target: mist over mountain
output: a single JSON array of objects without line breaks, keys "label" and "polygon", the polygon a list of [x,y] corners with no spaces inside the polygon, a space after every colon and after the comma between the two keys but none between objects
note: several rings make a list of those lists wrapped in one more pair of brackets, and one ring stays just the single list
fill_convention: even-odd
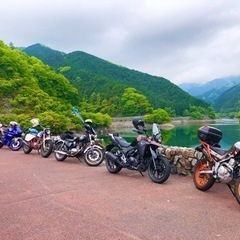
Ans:
[{"label": "mist over mountain", "polygon": [[213,80],[206,83],[183,83],[178,86],[193,96],[197,97],[209,103],[211,103],[227,90],[239,84],[240,82],[240,76],[228,76],[230,77],[218,78]]}]

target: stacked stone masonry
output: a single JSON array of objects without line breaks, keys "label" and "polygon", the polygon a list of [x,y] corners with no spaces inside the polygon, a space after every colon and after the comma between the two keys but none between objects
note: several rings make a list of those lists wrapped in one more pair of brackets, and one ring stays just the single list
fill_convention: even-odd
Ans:
[{"label": "stacked stone masonry", "polygon": [[192,148],[181,147],[171,146],[164,146],[163,144],[163,146],[159,148],[159,151],[165,155],[170,162],[171,166],[171,172],[172,174],[176,174],[188,176],[192,177],[193,173],[194,167],[197,161],[198,158],[199,160],[202,156],[202,153],[199,152]]}]

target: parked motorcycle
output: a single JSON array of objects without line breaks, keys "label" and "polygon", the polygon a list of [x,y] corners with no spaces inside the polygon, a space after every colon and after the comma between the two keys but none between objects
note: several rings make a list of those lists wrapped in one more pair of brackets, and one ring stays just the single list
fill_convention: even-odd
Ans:
[{"label": "parked motorcycle", "polygon": [[157,150],[161,146],[162,138],[160,131],[155,123],[152,126],[152,137],[148,136],[143,119],[138,117],[133,119],[132,123],[135,128],[134,131],[140,134],[134,141],[130,143],[128,142],[118,134],[109,134],[111,141],[111,143],[106,146],[106,166],[107,170],[111,173],[118,173],[122,168],[126,168],[130,170],[134,170],[139,171],[143,176],[142,172],[148,171],[149,176],[152,181],[156,183],[164,183],[169,177],[171,170],[170,164],[167,158]]},{"label": "parked motorcycle", "polygon": [[227,185],[240,205],[240,141],[236,142],[231,148],[227,150],[223,150],[219,144],[219,143],[222,138],[222,133],[219,129],[209,126],[203,126],[198,129],[198,137],[201,143],[202,144],[195,149],[202,153],[202,157],[197,162],[195,166],[194,173],[194,183],[197,189],[202,191],[206,191],[212,187],[216,181],[227,184]]},{"label": "parked motorcycle", "polygon": [[0,123],[0,148],[1,148],[5,145],[9,147],[10,149],[14,151],[18,151],[22,146],[23,142],[22,135],[22,131],[18,123],[14,121],[11,121],[8,128],[5,124]]},{"label": "parked motorcycle", "polygon": [[[51,138],[51,133],[50,128],[41,127],[39,119],[34,118],[31,121],[33,127],[29,128],[25,136],[23,143],[23,150],[25,154],[29,154],[33,149],[38,151],[43,158],[46,158],[50,156],[50,155],[53,151],[54,144],[52,139]],[[37,127],[42,130],[40,130],[36,129]]]},{"label": "parked motorcycle", "polygon": [[90,166],[97,166],[101,164],[103,162],[104,158],[104,148],[101,144],[97,143],[98,139],[97,140],[97,135],[95,131],[92,126],[92,123],[90,119],[87,119],[84,124],[85,132],[85,134],[78,136],[74,136],[74,133],[69,131],[64,133],[60,135],[60,139],[57,139],[55,143],[55,149],[54,153],[56,160],[60,161],[64,161],[67,157],[75,157],[79,159],[83,156],[84,158],[85,163]]}]

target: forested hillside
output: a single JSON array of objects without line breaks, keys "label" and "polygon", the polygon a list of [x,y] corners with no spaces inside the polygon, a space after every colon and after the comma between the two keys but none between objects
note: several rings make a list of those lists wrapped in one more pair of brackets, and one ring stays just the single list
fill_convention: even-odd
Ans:
[{"label": "forested hillside", "polygon": [[[0,41],[0,96],[1,106],[0,110],[1,118],[1,122],[8,123],[11,119],[20,122],[22,126],[29,126],[29,120],[34,117],[39,117],[43,125],[46,124],[54,129],[62,130],[72,128],[81,127],[79,119],[73,116],[71,107],[80,105],[80,96],[78,90],[70,84],[69,80],[65,78],[62,74],[58,74],[48,66],[44,64],[40,60],[35,57],[30,57],[21,51],[14,48],[11,48]],[[109,123],[110,116],[105,123]]]},{"label": "forested hillside", "polygon": [[[60,73],[61,73],[77,88],[84,103],[88,102],[88,108],[91,104],[90,110],[103,112],[104,113],[108,112],[111,116],[132,114],[135,112],[125,112],[123,104],[124,103],[122,96],[127,87],[132,89],[131,93],[141,95],[141,100],[143,96],[145,101],[155,109],[161,108],[166,110],[172,115],[184,115],[184,113],[191,111],[192,107],[195,106],[207,109],[210,105],[205,102],[190,95],[166,79],[161,77],[153,76],[123,67],[117,65],[80,51],[73,52],[68,54],[53,50],[40,44],[36,44],[24,49],[27,54],[37,57]],[[139,111],[135,114],[141,114],[145,112]],[[134,102],[133,106],[138,107]]]},{"label": "forested hillside", "polygon": [[233,113],[240,112],[240,84],[239,84],[235,86],[226,91],[216,99],[213,103],[214,108],[219,112],[222,113]]}]

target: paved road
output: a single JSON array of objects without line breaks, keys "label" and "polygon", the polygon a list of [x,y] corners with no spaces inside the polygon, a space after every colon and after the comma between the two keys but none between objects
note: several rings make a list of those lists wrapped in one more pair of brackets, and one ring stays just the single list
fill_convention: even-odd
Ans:
[{"label": "paved road", "polygon": [[166,239],[191,239],[200,240],[204,239],[239,240],[240,236],[239,222],[240,218],[240,207],[226,186],[221,184],[216,184],[206,193],[196,190],[190,177],[171,175],[167,182],[161,185],[151,182],[147,174],[143,177],[138,173],[125,170],[116,175],[108,173],[104,165],[97,167],[90,167],[76,159],[68,159],[63,162],[56,161],[53,155],[46,159],[40,157],[35,151],[27,155],[20,151],[14,152],[5,147],[0,150],[0,240],[45,239],[57,240],[94,239]]}]

